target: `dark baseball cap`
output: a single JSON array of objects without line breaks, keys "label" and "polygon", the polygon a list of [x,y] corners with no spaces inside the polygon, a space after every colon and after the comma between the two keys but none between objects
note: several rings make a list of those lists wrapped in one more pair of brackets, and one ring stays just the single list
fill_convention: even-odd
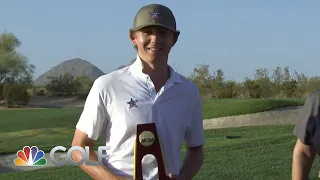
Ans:
[{"label": "dark baseball cap", "polygon": [[135,17],[132,30],[134,31],[150,26],[159,26],[167,29],[179,35],[180,31],[176,29],[176,20],[171,10],[167,7],[163,5],[159,4],[150,4],[140,8]]}]

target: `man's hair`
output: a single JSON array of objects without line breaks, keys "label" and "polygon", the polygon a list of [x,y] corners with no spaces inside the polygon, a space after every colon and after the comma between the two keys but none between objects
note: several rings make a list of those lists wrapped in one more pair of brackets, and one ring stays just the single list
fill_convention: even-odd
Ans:
[{"label": "man's hair", "polygon": [[[173,31],[174,40],[174,44],[175,44],[179,36],[179,33],[174,33]],[[136,32],[137,31],[135,31],[132,29],[129,30],[130,36],[133,36],[134,37]],[[138,49],[136,45],[135,44],[134,47],[137,51]]]},{"label": "man's hair", "polygon": [[[135,32],[137,32],[132,29],[129,30],[130,36],[135,36]],[[138,49],[136,45],[134,45],[134,47],[137,51]]]}]

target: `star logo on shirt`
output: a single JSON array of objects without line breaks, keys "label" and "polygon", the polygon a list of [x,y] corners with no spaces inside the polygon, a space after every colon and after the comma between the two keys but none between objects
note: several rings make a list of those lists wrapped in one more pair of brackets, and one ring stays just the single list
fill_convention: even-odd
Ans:
[{"label": "star logo on shirt", "polygon": [[156,9],[155,8],[153,12],[149,12],[151,16],[151,21],[153,19],[157,21],[159,21],[161,17],[160,18],[161,13]]},{"label": "star logo on shirt", "polygon": [[133,107],[139,107],[137,105],[137,101],[139,100],[134,100],[131,98],[132,99],[128,102],[126,103],[130,105],[129,108],[130,109]]}]

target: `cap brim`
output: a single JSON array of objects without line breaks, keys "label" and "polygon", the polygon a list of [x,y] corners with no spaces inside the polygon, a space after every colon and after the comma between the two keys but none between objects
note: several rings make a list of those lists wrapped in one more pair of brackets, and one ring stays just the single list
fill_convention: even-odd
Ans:
[{"label": "cap brim", "polygon": [[167,26],[160,24],[153,24],[151,25],[147,25],[141,26],[134,28],[132,28],[132,30],[137,31],[137,30],[141,30],[143,28],[150,27],[154,27],[152,26],[157,27],[161,27],[166,29],[178,35],[180,34],[180,31],[178,30],[173,29]]}]

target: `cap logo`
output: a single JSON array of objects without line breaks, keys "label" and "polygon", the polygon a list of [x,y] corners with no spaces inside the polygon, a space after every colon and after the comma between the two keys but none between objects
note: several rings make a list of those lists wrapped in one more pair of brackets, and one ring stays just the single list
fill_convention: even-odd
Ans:
[{"label": "cap logo", "polygon": [[155,8],[153,12],[149,12],[151,17],[151,21],[153,19],[157,21],[159,21],[161,19],[160,15],[162,14],[158,11],[159,10]]}]

